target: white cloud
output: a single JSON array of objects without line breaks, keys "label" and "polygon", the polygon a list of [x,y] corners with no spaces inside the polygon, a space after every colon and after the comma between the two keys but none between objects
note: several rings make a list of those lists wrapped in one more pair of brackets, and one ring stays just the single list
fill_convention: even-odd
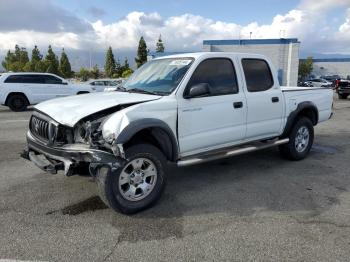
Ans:
[{"label": "white cloud", "polygon": [[[93,30],[85,32],[58,31],[53,33],[24,30],[0,32],[0,50],[6,50],[13,47],[16,43],[29,48],[35,44],[44,47],[51,43],[55,48],[87,49],[103,50],[109,45],[118,50],[135,50],[140,36],[144,36],[149,48],[153,50],[157,38],[161,33],[167,50],[175,51],[188,50],[200,50],[203,39],[222,39],[249,38],[251,31],[253,38],[265,38],[296,37],[301,40],[304,51],[315,52],[329,52],[350,53],[350,0],[301,0],[298,6],[285,14],[277,14],[270,24],[259,24],[254,21],[246,25],[220,21],[216,21],[201,16],[190,14],[185,14],[164,19],[159,13],[131,12],[125,17],[113,23],[105,24],[100,20],[90,23]],[[326,19],[327,15],[331,10],[348,7],[347,19],[337,28],[333,28],[332,22]]]}]

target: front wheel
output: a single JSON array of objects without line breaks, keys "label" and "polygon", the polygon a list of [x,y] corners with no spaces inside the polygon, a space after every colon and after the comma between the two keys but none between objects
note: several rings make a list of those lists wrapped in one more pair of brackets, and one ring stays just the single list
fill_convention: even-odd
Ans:
[{"label": "front wheel", "polygon": [[291,131],[289,135],[289,143],[279,146],[280,153],[284,157],[291,160],[300,160],[305,158],[308,154],[312,146],[314,138],[314,130],[313,125],[310,119],[305,117],[302,117],[296,122]]},{"label": "front wheel", "polygon": [[160,197],[165,186],[165,171],[166,159],[160,150],[152,145],[143,144],[132,146],[126,150],[126,160],[124,164],[116,170],[112,171],[108,168],[104,167],[100,168],[97,172],[96,178],[99,195],[104,202],[110,207],[116,211],[127,214],[132,214],[147,208],[154,204]]}]

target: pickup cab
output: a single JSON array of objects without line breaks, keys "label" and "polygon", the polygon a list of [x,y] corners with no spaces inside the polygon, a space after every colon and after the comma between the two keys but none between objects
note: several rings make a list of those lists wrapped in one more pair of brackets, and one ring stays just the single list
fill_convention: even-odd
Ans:
[{"label": "pickup cab", "polygon": [[70,83],[64,79],[54,74],[46,73],[26,73],[20,72],[22,73],[5,73],[0,76],[0,104],[7,106],[13,111],[25,111],[27,107],[53,98],[69,96],[73,95],[90,93],[95,91],[93,87],[88,85],[79,85]]},{"label": "pickup cab", "polygon": [[158,58],[148,62],[140,68],[115,92],[105,92],[51,100],[37,105],[30,120],[27,136],[27,148],[23,154],[24,158],[29,159],[44,171],[54,174],[61,169],[68,176],[89,172],[95,179],[101,199],[111,208],[122,213],[134,213],[151,206],[159,199],[164,188],[167,174],[167,164],[172,163],[178,166],[186,166],[229,157],[269,147],[278,146],[283,157],[293,160],[302,160],[308,155],[314,139],[314,126],[329,119],[332,114],[333,93],[331,88],[280,87],[275,69],[268,58],[260,55],[233,53],[217,53],[211,52],[176,55]]}]

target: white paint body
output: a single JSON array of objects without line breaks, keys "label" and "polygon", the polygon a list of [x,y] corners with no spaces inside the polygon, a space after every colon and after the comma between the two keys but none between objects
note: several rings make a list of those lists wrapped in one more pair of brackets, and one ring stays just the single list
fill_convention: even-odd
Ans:
[{"label": "white paint body", "polygon": [[[21,93],[25,95],[28,100],[30,105],[38,104],[38,103],[55,98],[75,95],[79,92],[94,92],[94,91],[91,85],[73,84],[68,82],[64,79],[58,76],[53,74],[43,73],[5,73],[0,76],[0,104],[4,105],[9,94],[14,93]],[[63,81],[61,82],[66,84],[30,83],[5,83],[6,79],[12,75],[51,75]]]},{"label": "white paint body", "polygon": [[[178,87],[168,96],[157,96],[123,92],[101,93],[53,100],[37,105],[36,108],[60,123],[72,127],[76,125],[80,119],[99,111],[115,106],[125,104],[138,103],[111,114],[101,125],[103,137],[108,141],[116,138],[131,122],[148,118],[158,119],[167,124],[177,139],[179,150],[179,158],[185,157],[213,150],[258,140],[276,137],[282,134],[289,115],[302,102],[308,101],[316,105],[319,112],[319,123],[330,118],[332,111],[333,94],[331,89],[300,88],[283,87],[279,86],[276,73],[269,59],[261,55],[229,53],[217,53],[210,52],[176,55],[170,57],[193,57],[194,61]],[[222,57],[231,59],[235,67],[239,89],[237,94],[186,99],[183,94],[189,80],[197,66],[205,59]],[[274,80],[274,86],[268,90],[261,92],[250,93],[247,89],[241,63],[241,58],[253,58],[264,59],[270,65]],[[243,102],[243,108],[233,108],[233,102]],[[279,97],[279,103],[271,103],[271,97]]]}]

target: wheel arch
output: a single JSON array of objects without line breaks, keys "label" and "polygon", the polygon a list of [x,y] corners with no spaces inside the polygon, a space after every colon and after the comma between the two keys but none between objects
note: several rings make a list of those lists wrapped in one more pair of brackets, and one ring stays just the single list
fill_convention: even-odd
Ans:
[{"label": "wheel arch", "polygon": [[305,101],[305,102],[300,103],[294,111],[292,111],[288,117],[285,128],[281,137],[287,137],[290,131],[297,119],[301,117],[305,117],[309,118],[314,126],[316,126],[318,122],[319,116],[317,107],[313,102],[309,101]]},{"label": "wheel arch", "polygon": [[91,92],[87,91],[79,91],[78,90],[77,95],[85,94],[89,94]]},{"label": "wheel arch", "polygon": [[142,142],[147,142],[159,148],[164,154],[169,161],[174,162],[178,159],[178,145],[177,140],[173,132],[169,126],[163,121],[158,119],[148,118],[145,119],[137,120],[130,123],[118,136],[116,140],[116,144],[123,144],[123,147],[126,148],[132,145]]},{"label": "wheel arch", "polygon": [[8,94],[5,100],[5,105],[8,106],[8,102],[10,97],[14,95],[20,95],[24,96],[27,101],[28,105],[30,105],[30,102],[26,94],[22,92],[12,92],[8,93]]}]

